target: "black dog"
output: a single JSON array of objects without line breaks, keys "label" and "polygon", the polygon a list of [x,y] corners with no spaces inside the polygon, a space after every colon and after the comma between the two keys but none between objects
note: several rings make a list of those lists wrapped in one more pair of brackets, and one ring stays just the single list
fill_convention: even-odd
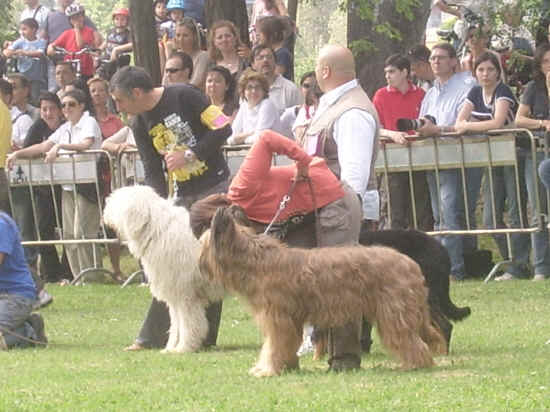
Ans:
[{"label": "black dog", "polygon": [[[367,231],[362,228],[359,241],[363,245],[381,245],[391,247],[408,256],[418,263],[425,278],[426,285],[429,291],[428,300],[432,318],[443,334],[447,343],[447,352],[449,348],[453,326],[449,320],[460,321],[470,315],[471,311],[469,307],[460,308],[454,305],[449,296],[449,277],[451,264],[447,250],[434,238],[422,232],[414,230],[399,230]],[[361,342],[364,351],[368,353],[372,344],[371,335],[371,326],[364,323]]]}]

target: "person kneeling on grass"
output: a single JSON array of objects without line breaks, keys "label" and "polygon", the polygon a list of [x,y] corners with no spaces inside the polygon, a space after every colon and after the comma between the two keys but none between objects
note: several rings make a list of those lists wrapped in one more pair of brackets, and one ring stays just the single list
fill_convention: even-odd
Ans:
[{"label": "person kneeling on grass", "polygon": [[33,306],[37,298],[35,285],[25,259],[19,232],[15,223],[5,212],[0,212],[0,350],[6,350],[13,347],[19,347],[34,346],[28,339],[47,344],[45,333],[44,321],[40,315],[32,312]]}]

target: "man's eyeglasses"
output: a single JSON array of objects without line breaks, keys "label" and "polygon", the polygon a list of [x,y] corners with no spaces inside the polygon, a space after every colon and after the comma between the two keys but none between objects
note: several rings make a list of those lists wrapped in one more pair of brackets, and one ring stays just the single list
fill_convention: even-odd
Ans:
[{"label": "man's eyeglasses", "polygon": [[165,68],[165,72],[168,73],[173,74],[179,71],[183,70],[183,68]]},{"label": "man's eyeglasses", "polygon": [[248,91],[262,90],[262,86],[260,85],[250,84],[246,86],[245,90]]},{"label": "man's eyeglasses", "polygon": [[300,86],[303,88],[308,89],[312,87],[312,84],[308,83],[304,83]]},{"label": "man's eyeglasses", "polygon": [[429,60],[432,62],[435,61],[439,61],[444,60],[450,58],[450,56],[440,55],[436,55],[434,56],[430,56]]},{"label": "man's eyeglasses", "polygon": [[267,53],[263,54],[259,54],[255,57],[255,61],[272,60],[274,60],[274,57],[272,53]]}]

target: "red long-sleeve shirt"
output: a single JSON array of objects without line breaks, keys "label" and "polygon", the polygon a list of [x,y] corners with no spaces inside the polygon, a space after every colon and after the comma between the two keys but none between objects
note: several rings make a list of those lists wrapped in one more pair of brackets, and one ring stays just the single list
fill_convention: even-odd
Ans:
[{"label": "red long-sleeve shirt", "polygon": [[307,180],[298,182],[292,194],[290,201],[279,217],[278,221],[286,221],[290,216],[308,214],[316,208],[322,207],[344,196],[344,191],[340,182],[327,166],[324,159],[310,156],[297,144],[293,141],[272,131],[265,131],[251,148],[229,188],[228,195],[229,200],[243,208],[250,219],[264,223],[270,222],[278,209],[281,200],[289,191],[297,170],[296,164],[284,166],[272,166],[272,158],[275,153],[285,155],[301,166],[309,165],[309,174],[315,194],[315,206]]}]

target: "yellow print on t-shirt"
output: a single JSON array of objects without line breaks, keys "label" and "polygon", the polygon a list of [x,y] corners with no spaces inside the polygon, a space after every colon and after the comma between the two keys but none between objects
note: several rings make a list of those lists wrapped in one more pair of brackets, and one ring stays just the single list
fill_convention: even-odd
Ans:
[{"label": "yellow print on t-shirt", "polygon": [[[160,122],[150,130],[149,133],[152,138],[153,145],[159,154],[164,155],[171,151],[184,151],[189,149],[193,150],[186,144],[178,141],[175,133]],[[195,157],[194,160],[187,162],[185,166],[170,173],[172,178],[177,181],[183,182],[189,180],[193,176],[198,176],[203,174],[208,168],[204,162]]]}]

